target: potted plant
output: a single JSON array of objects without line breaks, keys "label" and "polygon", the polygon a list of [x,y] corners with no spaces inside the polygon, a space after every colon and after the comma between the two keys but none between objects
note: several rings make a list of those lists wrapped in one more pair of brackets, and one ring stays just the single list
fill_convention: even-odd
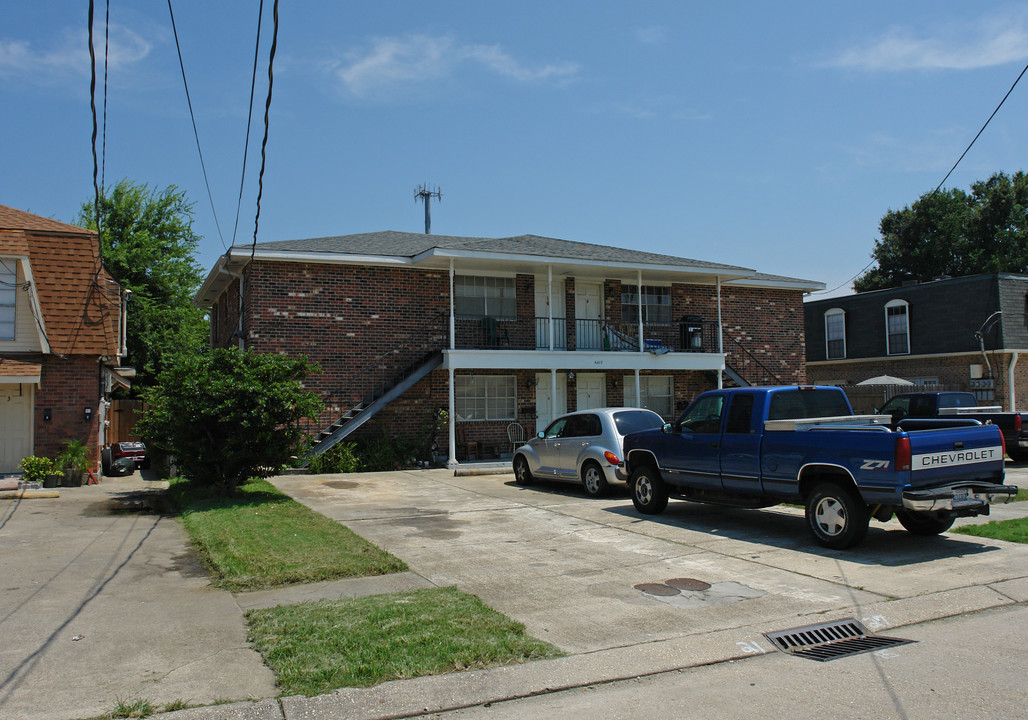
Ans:
[{"label": "potted plant", "polygon": [[27,482],[36,482],[41,484],[45,488],[52,488],[57,486],[60,475],[55,473],[56,467],[54,461],[48,458],[33,456],[27,456],[20,461],[20,466],[23,472],[23,480]]},{"label": "potted plant", "polygon": [[55,459],[57,467],[63,469],[63,487],[74,487],[81,486],[83,475],[89,468],[89,449],[85,442],[76,438],[63,440],[62,449]]}]

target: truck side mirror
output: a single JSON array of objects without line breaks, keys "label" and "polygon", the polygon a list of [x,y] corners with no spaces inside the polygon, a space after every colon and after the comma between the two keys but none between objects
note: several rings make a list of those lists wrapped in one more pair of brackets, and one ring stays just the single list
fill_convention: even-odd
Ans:
[{"label": "truck side mirror", "polygon": [[662,433],[666,434],[670,434],[672,431],[672,427],[671,423],[664,423],[662,426]]}]

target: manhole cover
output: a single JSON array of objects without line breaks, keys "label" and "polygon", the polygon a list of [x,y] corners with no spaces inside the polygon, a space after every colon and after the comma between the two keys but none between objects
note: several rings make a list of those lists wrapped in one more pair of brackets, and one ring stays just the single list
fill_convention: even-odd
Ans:
[{"label": "manhole cover", "polygon": [[636,589],[647,594],[657,596],[671,596],[680,594],[680,590],[662,583],[644,583],[633,586]]},{"label": "manhole cover", "polygon": [[705,591],[711,588],[710,584],[701,580],[690,578],[674,578],[666,581],[665,584],[674,588],[687,591]]},{"label": "manhole cover", "polygon": [[779,650],[794,655],[823,662],[852,655],[869,652],[892,646],[912,643],[917,641],[898,638],[871,635],[861,623],[852,617],[842,620],[817,624],[771,633],[765,633],[765,637]]}]

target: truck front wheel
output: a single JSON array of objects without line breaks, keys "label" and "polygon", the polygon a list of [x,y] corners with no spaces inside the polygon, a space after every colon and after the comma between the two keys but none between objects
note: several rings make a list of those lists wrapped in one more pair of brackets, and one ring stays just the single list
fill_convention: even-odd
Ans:
[{"label": "truck front wheel", "polygon": [[807,498],[806,505],[806,517],[808,525],[817,542],[823,546],[834,549],[845,549],[858,544],[865,536],[868,530],[870,515],[866,505],[855,491],[839,483],[830,482],[817,485]]},{"label": "truck front wheel", "polygon": [[909,532],[916,535],[926,536],[937,535],[949,529],[954,521],[954,517],[937,516],[925,513],[915,513],[905,510],[899,510],[896,514],[897,518],[903,527]]},{"label": "truck front wheel", "polygon": [[630,479],[631,483],[633,504],[639,512],[646,514],[658,514],[664,510],[668,503],[669,495],[668,490],[662,479],[658,470],[651,465],[643,465],[632,471]]}]

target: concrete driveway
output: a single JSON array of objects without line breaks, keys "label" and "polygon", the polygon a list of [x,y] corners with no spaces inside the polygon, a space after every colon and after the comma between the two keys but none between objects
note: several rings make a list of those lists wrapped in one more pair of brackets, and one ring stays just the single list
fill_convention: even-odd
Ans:
[{"label": "concrete driveway", "polygon": [[[1028,547],[952,534],[927,539],[907,534],[895,520],[885,524],[874,522],[865,542],[855,550],[833,551],[814,545],[799,509],[739,510],[672,501],[662,516],[640,517],[624,489],[607,499],[587,499],[576,486],[543,482],[527,488],[516,485],[511,475],[455,477],[444,469],[344,476],[291,476],[273,480],[280,489],[405,560],[413,571],[435,585],[455,585],[526,625],[528,632],[570,653],[586,653],[720,632],[727,651],[737,652],[765,632],[854,615],[875,630],[1028,600]],[[1010,472],[1009,483],[1027,485],[1024,470]],[[1021,503],[1009,506],[1017,516],[1028,511]]]}]

